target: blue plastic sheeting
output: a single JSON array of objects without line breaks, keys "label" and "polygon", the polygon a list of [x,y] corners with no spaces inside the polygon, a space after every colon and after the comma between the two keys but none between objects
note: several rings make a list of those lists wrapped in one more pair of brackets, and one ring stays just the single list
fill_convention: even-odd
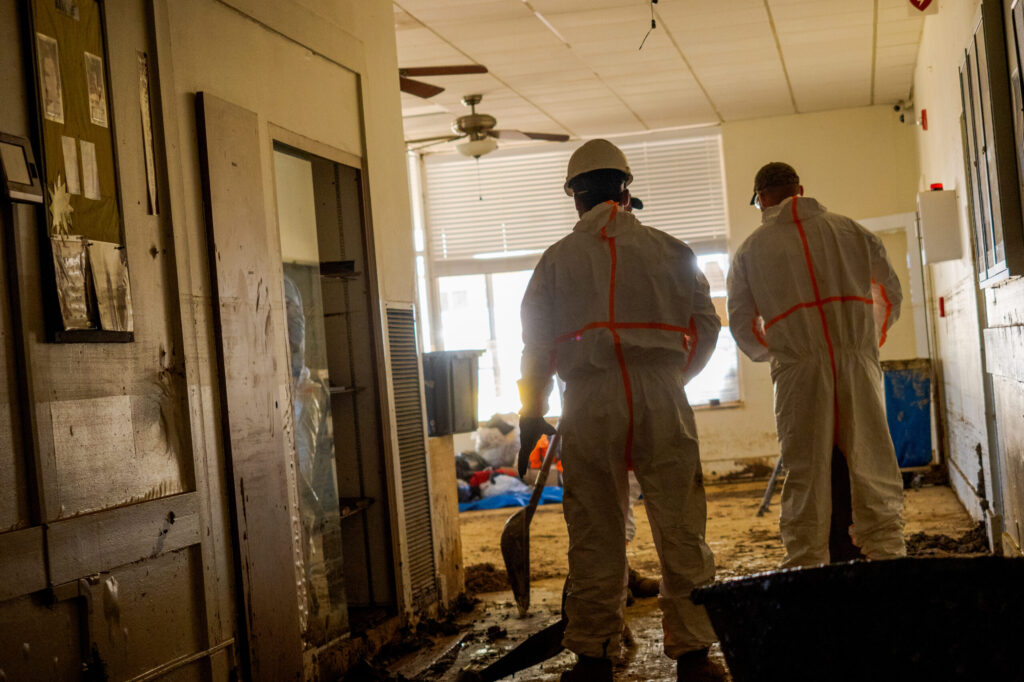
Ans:
[{"label": "blue plastic sheeting", "polygon": [[932,462],[930,412],[930,377],[926,368],[920,369],[887,369],[884,374],[885,395],[888,424],[900,468],[926,466]]},{"label": "blue plastic sheeting", "polygon": [[[529,502],[531,493],[508,493],[459,504],[459,511],[495,509],[509,507],[525,507]],[[563,488],[555,486],[546,486],[542,492],[539,504],[552,503],[563,503]]]}]

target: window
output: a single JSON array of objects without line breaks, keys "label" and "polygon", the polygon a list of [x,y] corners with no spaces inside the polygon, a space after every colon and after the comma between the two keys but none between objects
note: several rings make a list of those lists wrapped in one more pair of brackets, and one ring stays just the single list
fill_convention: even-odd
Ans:
[{"label": "window", "polygon": [[[478,417],[484,421],[494,414],[516,412],[520,408],[517,384],[522,350],[522,331],[519,311],[523,295],[533,270],[521,270],[510,272],[441,277],[437,279],[439,295],[443,347],[448,350],[469,349],[481,349],[486,351],[479,360],[479,393]],[[550,398],[550,414],[559,415],[561,409],[559,397],[554,390]]]},{"label": "window", "polygon": [[[479,416],[483,421],[496,413],[514,412],[520,407],[517,386],[522,348],[519,308],[527,284],[542,251],[569,232],[579,218],[562,189],[565,169],[573,147],[533,148],[497,152],[476,161],[453,155],[430,155],[410,167],[417,188],[422,180],[425,207],[414,209],[414,214],[424,218],[426,272],[420,286],[432,293],[435,315],[434,346],[448,350],[477,349],[485,351],[480,360],[480,389]],[[646,203],[640,219],[687,242],[698,255],[698,264],[708,277],[719,313],[725,323],[726,220],[720,137],[702,136],[620,143],[636,178],[629,189]],[[738,401],[737,350],[727,331],[722,334],[709,365],[686,389],[693,405]],[[554,390],[550,398],[550,414],[560,414],[559,396]]]},{"label": "window", "polygon": [[728,273],[729,259],[726,252],[698,255],[698,265],[709,281],[712,299],[723,325],[717,341],[716,348],[704,370],[687,385],[687,396],[691,405],[718,404],[739,401],[739,389],[737,375],[737,347],[728,327],[726,307],[726,278]]},{"label": "window", "polygon": [[1012,75],[1008,74],[1001,3],[992,0],[982,2],[981,19],[967,48],[960,69],[966,173],[973,228],[975,263],[982,286],[1001,280],[1008,275],[1024,274],[1024,234],[1020,229],[1021,217],[1020,192],[1012,131],[1016,125],[1019,145],[1024,145],[1024,133],[1019,114],[1021,107],[1020,30],[1024,25],[1020,3],[1015,4],[1013,11],[1014,26],[1010,27],[1018,49],[1010,57]]}]

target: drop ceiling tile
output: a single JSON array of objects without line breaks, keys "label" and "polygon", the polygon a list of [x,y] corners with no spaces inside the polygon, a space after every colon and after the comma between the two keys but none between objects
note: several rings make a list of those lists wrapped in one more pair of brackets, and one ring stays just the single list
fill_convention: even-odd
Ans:
[{"label": "drop ceiling tile", "polygon": [[767,117],[789,115],[795,113],[788,92],[781,94],[777,91],[772,91],[762,96],[750,95],[752,96],[735,95],[734,97],[716,102],[720,113],[725,121],[731,121]]},{"label": "drop ceiling tile", "polygon": [[484,50],[513,49],[517,47],[521,50],[550,46],[561,42],[541,21],[531,14],[522,18],[496,22],[452,20],[434,22],[430,25],[437,33],[461,49],[473,54],[479,49]]},{"label": "drop ceiling tile", "polygon": [[703,27],[709,30],[708,39],[713,39],[730,33],[735,26],[765,22],[767,17],[762,0],[729,0],[728,5],[723,5],[722,0],[692,0],[686,3],[674,2],[666,2],[657,6],[656,14],[664,19],[673,22],[674,28],[681,28],[686,24]]},{"label": "drop ceiling tile", "polygon": [[418,4],[415,9],[411,9],[408,3],[402,2],[402,6],[420,21],[429,24],[437,22],[447,22],[455,20],[462,22],[501,22],[532,17],[532,13],[521,0],[499,0],[483,1],[477,1],[455,4],[430,2]]},{"label": "drop ceiling tile", "polygon": [[575,121],[574,125],[578,132],[579,137],[583,138],[606,137],[642,132],[646,129],[637,127],[635,120],[630,117],[615,119],[608,117],[597,117],[595,118]]},{"label": "drop ceiling tile", "polygon": [[530,0],[530,5],[536,10],[546,15],[550,14],[572,12],[583,12],[592,10],[622,8],[627,7],[648,7],[648,0]]},{"label": "drop ceiling tile", "polygon": [[880,85],[876,83],[875,104],[892,104],[909,98],[912,86],[912,78],[906,78],[901,82],[894,80]]},{"label": "drop ceiling tile", "polygon": [[[499,127],[543,131],[562,127],[579,136],[715,122],[713,105],[725,120],[792,113],[791,96],[763,0],[666,0],[657,6],[658,26],[640,52],[636,50],[648,26],[650,6],[645,0],[440,0],[401,0],[395,12],[400,64],[464,63],[468,57],[491,68],[492,75],[476,80],[424,79],[449,89],[426,104],[403,97],[403,107],[410,113],[406,127],[440,126],[436,134],[444,134],[451,119],[465,111],[458,99],[471,88],[486,95],[480,110],[499,117]],[[805,111],[869,104],[874,56],[875,101],[890,101],[909,92],[923,20],[906,12],[906,0],[878,0],[878,26],[874,26],[874,2],[841,0],[768,0],[798,107]],[[572,47],[568,47],[530,11],[537,10]],[[428,113],[435,103],[451,115]],[[433,31],[425,30],[415,18],[422,17]]]},{"label": "drop ceiling tile", "polygon": [[912,71],[913,66],[916,62],[918,47],[915,43],[910,45],[879,46],[876,51],[876,65],[897,65],[910,66]]}]

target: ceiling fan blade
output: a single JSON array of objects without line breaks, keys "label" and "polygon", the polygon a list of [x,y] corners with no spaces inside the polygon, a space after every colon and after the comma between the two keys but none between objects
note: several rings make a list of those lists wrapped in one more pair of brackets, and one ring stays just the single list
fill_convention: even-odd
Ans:
[{"label": "ceiling fan blade", "polygon": [[513,130],[498,130],[492,129],[487,131],[487,135],[498,139],[513,140],[528,140],[531,139],[519,131]]},{"label": "ceiling fan blade", "polygon": [[438,141],[447,141],[457,139],[465,135],[450,135],[436,136],[407,140],[404,142],[407,144],[415,144]]},{"label": "ceiling fan blade", "polygon": [[462,135],[458,136],[447,136],[439,138],[425,138],[421,140],[417,140],[407,141],[407,144],[415,144],[420,142],[424,142],[426,143],[419,146],[410,148],[409,151],[418,151],[425,148],[436,145],[465,138],[467,135]]},{"label": "ceiling fan blade", "polygon": [[484,66],[475,64],[473,65],[460,65],[419,67],[399,68],[400,75],[410,77],[457,75],[480,74],[487,73],[488,69]]},{"label": "ceiling fan blade", "polygon": [[401,91],[426,99],[434,96],[444,91],[444,88],[427,83],[402,76],[400,76],[400,87]]},{"label": "ceiling fan blade", "polygon": [[560,134],[554,134],[531,132],[524,132],[516,130],[490,130],[487,134],[493,137],[501,139],[518,140],[540,140],[547,141],[564,142],[570,139],[570,135]]},{"label": "ceiling fan blade", "polygon": [[569,141],[570,136],[566,134],[553,134],[533,132],[523,132],[522,134],[526,135],[529,139],[557,142],[564,142]]}]

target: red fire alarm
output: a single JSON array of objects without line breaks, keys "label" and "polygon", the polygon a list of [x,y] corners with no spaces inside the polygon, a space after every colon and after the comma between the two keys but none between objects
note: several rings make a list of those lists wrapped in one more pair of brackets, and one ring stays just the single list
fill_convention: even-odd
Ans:
[{"label": "red fire alarm", "polygon": [[921,126],[923,131],[928,131],[928,125],[927,110],[922,108],[921,113]]},{"label": "red fire alarm", "polygon": [[940,318],[945,318],[945,308],[944,297],[939,297],[938,301],[939,305],[939,310]]}]

